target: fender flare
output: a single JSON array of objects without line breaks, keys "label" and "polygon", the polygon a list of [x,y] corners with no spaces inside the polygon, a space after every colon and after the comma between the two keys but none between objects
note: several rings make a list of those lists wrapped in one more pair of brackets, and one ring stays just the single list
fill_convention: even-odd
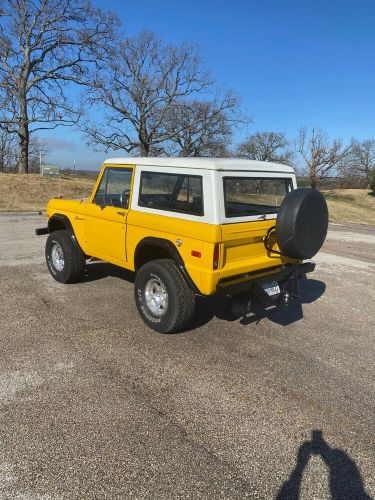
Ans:
[{"label": "fender flare", "polygon": [[193,290],[197,294],[201,294],[194,282],[191,278],[186,268],[183,260],[175,245],[169,240],[163,238],[151,237],[146,237],[139,241],[135,249],[134,255],[134,259],[135,271],[138,271],[140,267],[137,262],[137,256],[142,247],[147,246],[152,246],[156,247],[161,248],[167,252],[176,263],[182,275],[188,284]]},{"label": "fender flare", "polygon": [[53,222],[57,220],[60,224],[62,223],[69,234],[74,245],[83,253],[84,253],[77,240],[74,231],[72,224],[70,220],[66,215],[58,213],[55,213],[49,218],[48,223],[48,231],[50,235],[53,231]]}]

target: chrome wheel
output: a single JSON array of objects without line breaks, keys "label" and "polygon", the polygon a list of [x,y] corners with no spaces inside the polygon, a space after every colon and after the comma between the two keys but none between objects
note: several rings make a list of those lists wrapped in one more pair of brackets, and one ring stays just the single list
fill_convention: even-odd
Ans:
[{"label": "chrome wheel", "polygon": [[151,312],[156,316],[162,316],[166,312],[168,305],[168,294],[164,285],[160,280],[153,278],[146,283],[145,289],[145,297],[146,303]]},{"label": "chrome wheel", "polygon": [[61,246],[56,242],[54,242],[54,243],[51,250],[51,258],[53,265],[57,271],[62,271],[64,267],[64,255]]}]

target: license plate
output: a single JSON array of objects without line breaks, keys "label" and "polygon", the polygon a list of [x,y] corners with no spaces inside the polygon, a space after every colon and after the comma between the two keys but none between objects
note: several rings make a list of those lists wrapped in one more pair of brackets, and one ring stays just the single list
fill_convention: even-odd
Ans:
[{"label": "license plate", "polygon": [[280,294],[280,288],[277,282],[270,282],[272,283],[267,283],[262,285],[263,290],[269,295],[267,296],[273,296],[279,294]]}]

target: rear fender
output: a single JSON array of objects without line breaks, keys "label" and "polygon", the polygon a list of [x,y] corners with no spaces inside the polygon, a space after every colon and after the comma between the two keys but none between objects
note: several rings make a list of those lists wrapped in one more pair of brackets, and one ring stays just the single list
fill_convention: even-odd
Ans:
[{"label": "rear fender", "polygon": [[[150,249],[154,248],[163,250],[163,253],[174,261],[178,267],[185,280],[195,293],[200,294],[198,289],[193,281],[187,271],[183,260],[180,254],[177,249],[172,242],[166,239],[153,237],[146,237],[139,242],[135,250],[134,259],[134,264],[136,273],[142,265],[142,254],[145,249]],[[149,261],[153,259],[149,259]]]}]

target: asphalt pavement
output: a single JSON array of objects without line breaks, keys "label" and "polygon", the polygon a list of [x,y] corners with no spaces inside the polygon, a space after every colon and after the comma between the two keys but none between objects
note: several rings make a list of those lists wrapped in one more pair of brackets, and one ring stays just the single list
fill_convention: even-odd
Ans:
[{"label": "asphalt pavement", "polygon": [[43,216],[27,214],[0,214],[0,499],[42,500],[69,499],[257,499],[367,499],[375,497],[375,330],[374,325],[375,281],[375,228],[331,224],[327,241],[315,260],[318,268],[302,285],[302,305],[232,321],[223,315],[221,303],[215,299],[200,301],[192,330],[174,335],[159,335],[148,329],[139,318],[133,298],[133,274],[103,263],[91,263],[81,284],[60,285],[51,278],[44,263],[44,237],[34,237],[34,227],[44,224]]}]

